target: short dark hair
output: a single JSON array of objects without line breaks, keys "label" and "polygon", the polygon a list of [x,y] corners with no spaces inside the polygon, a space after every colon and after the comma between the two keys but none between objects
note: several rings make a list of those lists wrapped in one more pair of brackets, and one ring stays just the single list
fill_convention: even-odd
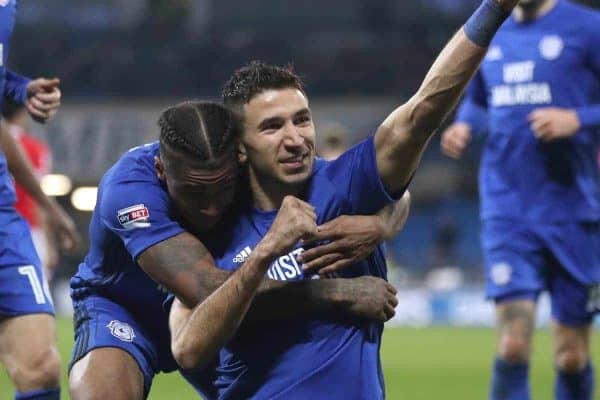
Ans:
[{"label": "short dark hair", "polygon": [[240,124],[234,114],[226,108],[218,103],[202,101],[187,101],[168,108],[160,116],[158,122],[160,129],[160,140],[161,155],[164,155],[167,149],[193,158],[199,161],[205,161],[209,163],[217,160],[230,151],[234,151],[237,138],[239,137],[241,130]]},{"label": "short dark hair", "polygon": [[284,66],[278,66],[269,64],[259,61],[253,61],[248,64],[236,70],[224,86],[222,92],[222,96],[224,104],[231,109],[237,112],[241,112],[243,105],[248,103],[255,96],[267,90],[274,89],[295,88],[305,93],[304,85],[301,78],[294,72],[292,65]]},{"label": "short dark hair", "polygon": [[5,98],[2,105],[2,117],[7,120],[10,120],[16,116],[17,114],[25,109],[24,105],[13,100],[9,98]]}]

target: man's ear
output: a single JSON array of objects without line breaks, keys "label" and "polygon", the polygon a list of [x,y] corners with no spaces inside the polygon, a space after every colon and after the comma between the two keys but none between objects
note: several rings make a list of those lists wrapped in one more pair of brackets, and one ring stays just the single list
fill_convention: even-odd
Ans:
[{"label": "man's ear", "polygon": [[247,156],[246,149],[243,143],[239,142],[238,145],[238,152],[237,150],[238,158],[238,163],[241,165],[245,164],[247,161]]},{"label": "man's ear", "polygon": [[161,159],[160,156],[155,156],[154,159],[154,163],[155,169],[158,179],[164,182],[166,181],[165,170],[164,164]]}]

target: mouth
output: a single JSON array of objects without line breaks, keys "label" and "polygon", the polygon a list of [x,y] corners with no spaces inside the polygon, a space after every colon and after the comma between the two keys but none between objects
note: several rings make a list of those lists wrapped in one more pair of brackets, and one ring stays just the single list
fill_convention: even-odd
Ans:
[{"label": "mouth", "polygon": [[308,152],[303,154],[297,155],[283,159],[279,160],[279,163],[283,166],[285,170],[292,171],[300,169],[305,166],[305,162],[308,156]]}]

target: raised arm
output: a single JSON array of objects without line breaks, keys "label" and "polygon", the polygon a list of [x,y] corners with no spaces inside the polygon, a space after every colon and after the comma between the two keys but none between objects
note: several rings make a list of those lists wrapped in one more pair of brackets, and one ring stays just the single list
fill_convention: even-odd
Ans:
[{"label": "raised arm", "polygon": [[468,83],[479,66],[495,33],[516,5],[519,0],[484,0],[481,6],[458,33],[450,41],[441,52],[426,76],[423,83],[415,95],[406,103],[391,113],[379,128],[375,136],[375,143],[378,169],[385,186],[393,194],[406,187],[418,164],[425,147],[432,135],[455,105]]}]

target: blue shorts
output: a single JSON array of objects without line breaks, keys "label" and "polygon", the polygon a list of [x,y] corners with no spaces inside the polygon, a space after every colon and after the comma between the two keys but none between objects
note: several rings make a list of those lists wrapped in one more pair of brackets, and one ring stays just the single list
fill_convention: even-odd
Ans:
[{"label": "blue shorts", "polygon": [[[108,347],[121,349],[131,355],[137,363],[144,378],[144,385],[145,395],[148,395],[154,375],[162,371],[169,372],[175,369],[176,365],[170,353],[170,341],[166,339],[158,339],[149,332],[153,329],[141,325],[123,306],[103,297],[91,295],[74,302],[74,317],[75,343],[71,361],[69,365],[69,372],[73,365],[91,351],[95,349]],[[166,324],[166,321],[161,321],[157,325]],[[156,326],[156,331],[162,327]]]},{"label": "blue shorts", "polygon": [[542,225],[505,220],[488,220],[483,222],[482,235],[482,242],[486,272],[486,296],[498,302],[522,299],[536,300],[539,294],[545,290],[549,290],[552,306],[552,315],[558,322],[570,326],[581,326],[591,324],[594,314],[599,311],[598,296],[600,277],[600,224],[575,222]]},{"label": "blue shorts", "polygon": [[54,310],[47,282],[43,275],[40,261],[33,244],[28,225],[24,219],[11,209],[0,209],[0,317],[10,317],[22,315],[42,313],[53,314]]}]

